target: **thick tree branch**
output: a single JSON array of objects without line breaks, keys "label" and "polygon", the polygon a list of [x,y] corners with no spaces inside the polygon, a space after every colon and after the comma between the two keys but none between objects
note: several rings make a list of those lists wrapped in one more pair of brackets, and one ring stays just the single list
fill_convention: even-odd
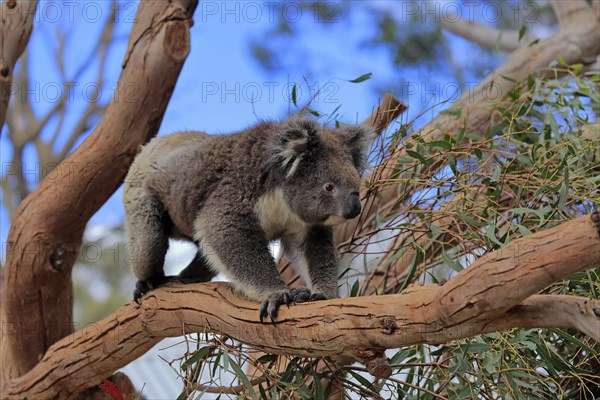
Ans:
[{"label": "thick tree branch", "polygon": [[538,292],[550,284],[576,272],[600,266],[600,212],[595,212],[590,216],[572,220],[553,228],[536,233],[514,241],[509,245],[481,257],[470,267],[464,270],[444,285],[435,301],[437,305],[436,310],[441,313],[436,316],[447,325],[457,324],[475,318],[492,318],[515,306],[531,295]]},{"label": "thick tree branch", "polygon": [[282,308],[276,326],[260,323],[258,319],[258,305],[235,294],[229,285],[220,283],[169,285],[151,292],[143,298],[141,306],[131,301],[105,319],[54,344],[34,369],[1,388],[6,399],[29,398],[72,398],[83,389],[97,384],[120,367],[138,357],[163,338],[196,332],[218,332],[262,350],[274,353],[308,356],[349,356],[360,359],[366,354],[376,354],[382,350],[420,343],[438,344],[483,333],[514,327],[549,327],[578,328],[600,341],[600,301],[570,296],[538,295],[527,298],[548,284],[576,272],[600,265],[600,214],[571,220],[553,228],[520,239],[484,257],[443,286],[415,286],[398,295],[357,297],[301,304],[288,309]]},{"label": "thick tree branch", "polygon": [[440,22],[440,26],[452,33],[489,49],[499,49],[504,51],[511,52],[520,47],[526,46],[537,38],[526,33],[522,38],[519,38],[519,32],[512,30],[501,30],[485,25],[463,19],[457,16],[442,14]]},{"label": "thick tree branch", "polygon": [[501,317],[497,319],[497,330],[508,329],[516,326],[524,328],[534,328],[542,326],[552,326],[558,328],[574,328],[600,342],[600,301],[581,297],[566,295],[533,295],[508,311]]},{"label": "thick tree branch", "polygon": [[551,4],[559,23],[560,29],[562,31],[575,31],[580,30],[582,25],[585,25],[590,23],[592,19],[596,18],[595,12],[585,0],[552,0]]},{"label": "thick tree branch", "polygon": [[33,22],[38,0],[5,0],[0,5],[0,117],[0,132],[5,121],[7,108],[9,103],[12,87],[11,87],[13,71],[15,64],[25,49],[29,40],[33,27]]},{"label": "thick tree branch", "polygon": [[190,19],[197,4],[196,0],[180,0],[168,2],[141,2],[131,33],[126,58],[116,92],[100,124],[86,140],[58,166],[57,179],[43,180],[37,189],[21,203],[8,237],[6,283],[3,292],[1,357],[3,378],[16,378],[34,366],[50,345],[72,332],[72,293],[71,270],[80,248],[83,231],[88,220],[119,186],[140,146],[156,134],[183,63],[189,51],[189,35]]}]

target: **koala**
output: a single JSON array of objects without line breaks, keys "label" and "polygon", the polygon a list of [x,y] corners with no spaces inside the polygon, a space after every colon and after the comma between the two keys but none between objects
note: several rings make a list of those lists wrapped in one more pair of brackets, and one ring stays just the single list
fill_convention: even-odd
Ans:
[{"label": "koala", "polygon": [[[336,129],[325,128],[307,116],[296,116],[282,122],[262,122],[237,134],[209,135],[199,132],[181,132],[155,138],[143,147],[135,159],[125,181],[123,197],[131,253],[130,263],[137,280],[134,298],[138,303],[145,293],[169,281],[188,283],[209,281],[221,271],[230,279],[235,289],[250,299],[261,303],[258,316],[261,322],[268,315],[274,324],[280,305],[338,297],[338,255],[331,226],[357,217],[362,210],[359,195],[360,175],[366,161],[366,150],[373,137],[373,129],[362,125],[345,125]],[[186,240],[195,244],[198,250],[193,260],[178,276],[164,276],[163,265],[170,238]],[[269,242],[280,238],[284,252],[294,268],[307,284],[308,288],[289,288],[280,276],[276,263],[269,249]]]}]

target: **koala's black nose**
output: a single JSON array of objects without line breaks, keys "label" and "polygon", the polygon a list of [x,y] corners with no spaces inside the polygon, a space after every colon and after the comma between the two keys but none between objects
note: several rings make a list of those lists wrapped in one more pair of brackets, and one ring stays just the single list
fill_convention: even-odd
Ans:
[{"label": "koala's black nose", "polygon": [[356,192],[350,194],[346,201],[343,213],[343,217],[347,219],[352,219],[359,215],[361,211],[361,205],[359,196],[360,195]]}]

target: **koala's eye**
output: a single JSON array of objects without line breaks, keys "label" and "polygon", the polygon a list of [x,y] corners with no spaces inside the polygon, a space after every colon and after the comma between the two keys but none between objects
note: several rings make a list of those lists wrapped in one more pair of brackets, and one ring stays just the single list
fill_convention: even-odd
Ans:
[{"label": "koala's eye", "polygon": [[334,188],[335,190],[335,185],[332,183],[328,183],[324,185],[324,190],[329,193],[333,192]]}]

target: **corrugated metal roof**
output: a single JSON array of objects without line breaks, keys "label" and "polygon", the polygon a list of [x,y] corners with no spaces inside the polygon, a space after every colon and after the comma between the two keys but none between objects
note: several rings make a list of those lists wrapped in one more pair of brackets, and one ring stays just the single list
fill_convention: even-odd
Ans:
[{"label": "corrugated metal roof", "polygon": [[145,398],[149,400],[174,400],[181,392],[183,388],[183,384],[175,372],[164,359],[170,361],[182,356],[186,352],[186,348],[185,344],[181,338],[169,338],[162,341],[141,357],[137,359],[120,370],[129,377],[137,391],[142,393]]}]

